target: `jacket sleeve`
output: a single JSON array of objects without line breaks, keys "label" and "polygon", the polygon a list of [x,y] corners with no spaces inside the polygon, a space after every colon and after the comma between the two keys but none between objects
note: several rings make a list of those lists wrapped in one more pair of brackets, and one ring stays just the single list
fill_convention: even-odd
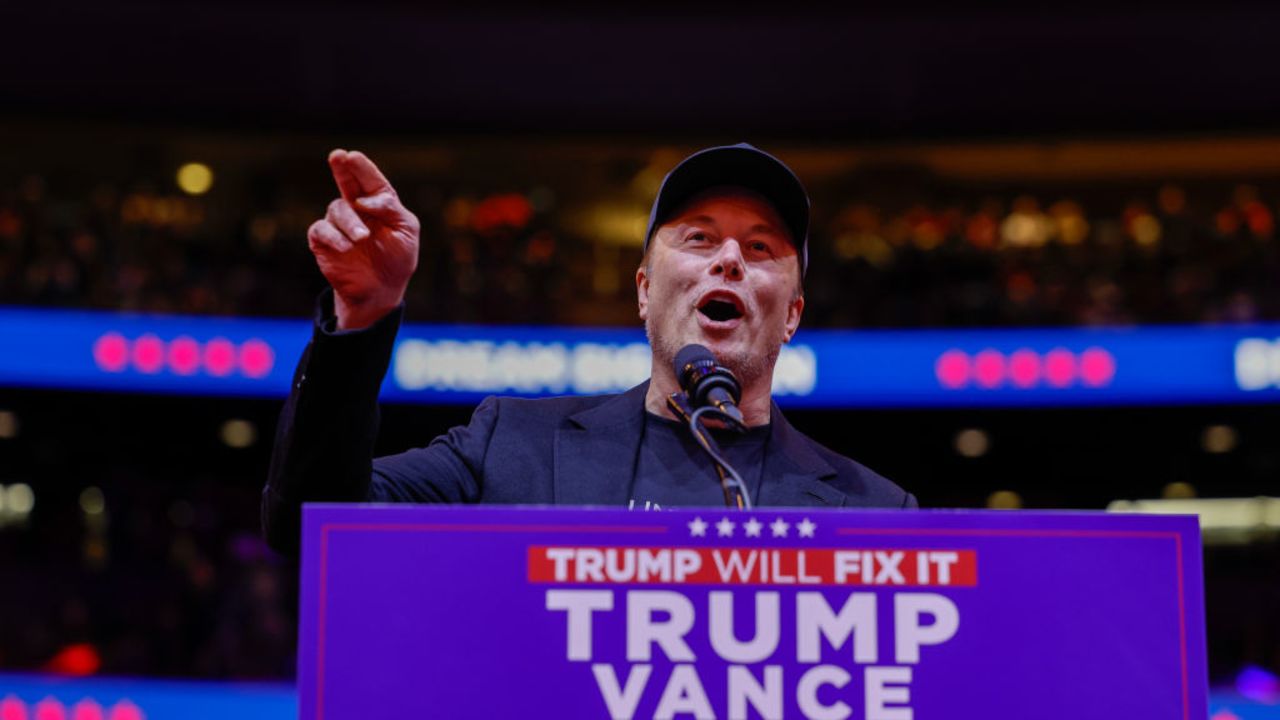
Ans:
[{"label": "jacket sleeve", "polygon": [[302,354],[292,381],[291,391],[279,418],[269,472],[262,500],[262,524],[265,538],[272,547],[286,554],[296,554],[300,542],[301,503],[314,501],[349,502],[365,501],[369,494],[373,448],[379,421],[377,396],[390,359],[402,309],[397,309],[370,327],[359,331],[337,331],[331,290],[326,290],[319,298],[311,341]]},{"label": "jacket sleeve", "polygon": [[397,309],[370,327],[359,331],[337,331],[332,308],[332,292],[326,289],[318,304],[312,339],[299,362],[288,398],[280,416],[267,483],[262,496],[262,521],[264,536],[272,547],[285,554],[296,555],[300,544],[302,503],[309,502],[418,502],[461,503],[479,501],[484,460],[497,419],[500,402],[492,396],[480,404],[468,425],[457,427],[434,439],[428,446],[377,459],[372,459],[379,421],[378,393],[390,362],[402,309]]}]

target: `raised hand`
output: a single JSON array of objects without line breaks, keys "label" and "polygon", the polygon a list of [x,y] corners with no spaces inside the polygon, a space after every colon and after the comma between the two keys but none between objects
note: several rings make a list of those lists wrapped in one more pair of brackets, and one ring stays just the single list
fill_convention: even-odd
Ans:
[{"label": "raised hand", "polygon": [[417,266],[420,228],[419,220],[402,205],[395,190],[373,162],[361,152],[337,149],[331,152],[328,161],[341,196],[330,203],[325,218],[312,224],[308,231],[308,243],[322,273],[334,290],[336,315],[339,329],[356,329],[368,327],[402,302],[410,278]]}]

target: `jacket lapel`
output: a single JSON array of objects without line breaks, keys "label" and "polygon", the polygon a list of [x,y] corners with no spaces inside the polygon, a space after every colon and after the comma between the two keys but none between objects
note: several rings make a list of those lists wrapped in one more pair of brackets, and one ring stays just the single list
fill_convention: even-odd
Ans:
[{"label": "jacket lapel", "polygon": [[772,404],[771,415],[773,427],[764,464],[764,470],[757,502],[757,506],[794,507],[817,506],[843,506],[847,500],[845,494],[823,480],[834,476],[838,473],[813,450],[811,441],[793,428],[782,414],[776,403]]},{"label": "jacket lapel", "polygon": [[[627,503],[644,421],[644,402],[649,384],[645,382],[594,407],[569,416],[565,426],[558,429],[555,436],[554,465],[554,503],[564,505],[623,506]],[[813,450],[810,441],[791,426],[775,403],[772,408],[772,430],[765,460],[757,505],[779,507],[843,506],[846,501],[845,494],[824,481],[838,473]]]},{"label": "jacket lapel", "polygon": [[588,505],[623,506],[627,503],[644,421],[644,402],[648,387],[647,381],[622,394],[614,397],[597,406],[569,416],[565,426],[558,429],[555,436],[554,465],[554,503],[564,505]]}]

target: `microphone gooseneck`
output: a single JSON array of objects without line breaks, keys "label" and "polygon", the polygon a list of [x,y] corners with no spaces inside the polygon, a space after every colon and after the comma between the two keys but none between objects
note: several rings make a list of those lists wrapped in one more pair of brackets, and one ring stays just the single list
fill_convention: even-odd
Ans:
[{"label": "microphone gooseneck", "polygon": [[673,362],[674,371],[683,393],[674,393],[668,400],[668,404],[676,415],[684,419],[695,440],[711,459],[719,477],[727,506],[742,509],[752,509],[750,494],[739,474],[726,460],[708,431],[701,423],[703,417],[709,415],[719,418],[737,432],[745,432],[746,428],[743,416],[737,405],[741,398],[741,387],[732,372],[720,365],[711,351],[701,345],[691,344],[682,348],[676,355]]}]

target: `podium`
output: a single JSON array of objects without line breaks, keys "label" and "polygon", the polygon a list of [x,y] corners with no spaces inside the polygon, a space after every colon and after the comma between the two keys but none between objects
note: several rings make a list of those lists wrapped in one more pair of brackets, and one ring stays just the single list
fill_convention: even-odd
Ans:
[{"label": "podium", "polygon": [[1145,720],[1202,720],[1208,712],[1200,539],[1195,517],[1058,512],[771,510],[741,512],[712,508],[650,512],[584,508],[308,505],[304,513],[298,682],[301,717],[314,720],[437,718],[792,718],[894,720],[1141,718]]}]

